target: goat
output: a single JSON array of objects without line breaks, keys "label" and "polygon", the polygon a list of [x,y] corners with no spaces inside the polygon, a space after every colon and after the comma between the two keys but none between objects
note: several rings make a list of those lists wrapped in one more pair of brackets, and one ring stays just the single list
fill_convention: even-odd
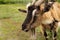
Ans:
[{"label": "goat", "polygon": [[[35,36],[35,28],[39,26],[42,25],[41,29],[42,29],[42,33],[44,36],[46,40],[48,40],[47,33],[46,33],[46,29],[50,29],[51,32],[53,32],[54,35],[53,35],[53,40],[57,40],[58,24],[60,22],[60,13],[59,10],[60,10],[60,5],[59,6],[57,2],[54,3],[48,12],[43,13],[43,9],[44,9],[44,4],[41,4],[40,9],[38,12],[36,10],[34,7],[32,8],[32,6],[30,6],[28,7],[28,10],[25,10],[24,11],[22,10],[22,12],[24,12],[27,13],[27,16],[24,22],[23,22],[23,24],[22,24],[22,30],[23,30],[25,31],[28,32],[29,30],[31,30],[31,33],[33,33],[31,34],[33,38],[34,37],[34,40],[36,36]],[[18,10],[21,11],[21,10]],[[43,13],[43,14],[42,13]]]}]

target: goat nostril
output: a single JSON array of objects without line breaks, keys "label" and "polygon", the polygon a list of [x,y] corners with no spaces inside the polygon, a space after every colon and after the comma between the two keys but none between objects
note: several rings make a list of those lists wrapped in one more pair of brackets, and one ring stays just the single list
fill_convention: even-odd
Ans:
[{"label": "goat nostril", "polygon": [[26,30],[27,33],[29,30]]}]

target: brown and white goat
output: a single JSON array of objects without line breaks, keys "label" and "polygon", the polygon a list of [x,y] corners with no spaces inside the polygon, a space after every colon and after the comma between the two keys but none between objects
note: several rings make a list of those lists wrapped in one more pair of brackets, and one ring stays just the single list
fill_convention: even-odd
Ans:
[{"label": "brown and white goat", "polygon": [[[23,24],[22,24],[22,30],[26,31],[27,33],[29,30],[31,30],[31,33],[33,33],[31,34],[32,36],[31,36],[32,39],[34,37],[34,40],[36,36],[35,36],[35,28],[41,25],[43,25],[41,26],[42,33],[44,36],[46,40],[48,40],[47,33],[46,33],[46,29],[49,29],[50,31],[53,32],[54,35],[53,35],[53,40],[57,40],[57,30],[58,30],[58,22],[60,22],[60,11],[59,11],[60,10],[60,5],[58,5],[58,3],[56,2],[52,6],[48,12],[43,13],[43,9],[44,9],[44,4],[41,4],[40,9],[37,13],[36,9],[34,7],[30,6],[28,8],[27,10],[21,10],[20,8],[19,11],[21,11],[27,13],[27,15],[25,21],[23,22]],[[43,13],[43,14],[42,13]]]}]

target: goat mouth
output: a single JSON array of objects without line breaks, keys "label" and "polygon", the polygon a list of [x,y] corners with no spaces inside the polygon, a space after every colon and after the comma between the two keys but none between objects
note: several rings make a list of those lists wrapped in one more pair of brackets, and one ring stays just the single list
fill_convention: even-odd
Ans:
[{"label": "goat mouth", "polygon": [[24,29],[23,31],[28,32],[29,30],[28,29]]}]

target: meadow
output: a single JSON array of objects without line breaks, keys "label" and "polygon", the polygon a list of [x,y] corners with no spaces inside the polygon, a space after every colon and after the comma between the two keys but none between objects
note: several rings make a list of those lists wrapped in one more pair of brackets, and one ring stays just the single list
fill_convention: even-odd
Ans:
[{"label": "meadow", "polygon": [[[18,10],[20,7],[25,9],[25,5],[22,6],[22,4],[4,4],[6,5],[2,4],[0,6],[0,40],[19,40],[17,39],[21,40],[19,39],[23,40],[24,32],[22,34],[21,29],[21,25],[26,15],[26,14],[19,12]],[[20,37],[19,38],[19,36],[20,36]]]},{"label": "meadow", "polygon": [[[21,26],[26,17],[27,14],[23,13],[18,11],[19,8],[26,9],[26,4],[20,4],[22,3],[18,4],[0,4],[0,40],[29,40],[30,35],[28,31],[27,33],[21,30]],[[44,40],[42,36],[39,31],[40,31],[38,27],[36,30],[37,30],[37,40]],[[58,32],[58,40],[60,40],[60,29]],[[50,40],[51,40],[51,39],[50,38]]]}]

